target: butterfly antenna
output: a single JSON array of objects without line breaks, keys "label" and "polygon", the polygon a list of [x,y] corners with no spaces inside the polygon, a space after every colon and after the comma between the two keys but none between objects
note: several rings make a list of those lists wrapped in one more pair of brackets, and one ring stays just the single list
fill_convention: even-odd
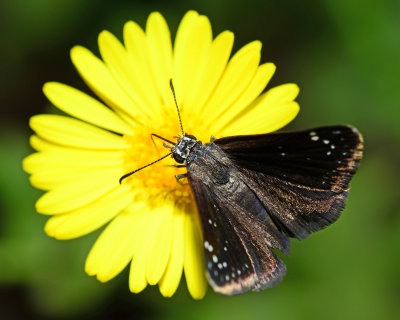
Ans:
[{"label": "butterfly antenna", "polygon": [[173,83],[171,78],[170,80],[170,84],[171,90],[173,94],[174,99],[177,110],[178,115],[181,128],[182,133],[182,137],[184,136],[184,132],[182,122],[181,120],[179,108],[177,102],[174,88]]},{"label": "butterfly antenna", "polygon": [[172,154],[172,152],[169,153],[158,159],[140,168],[128,173],[123,175],[119,180],[120,185],[124,179],[143,169],[156,163],[162,160],[168,156]]}]

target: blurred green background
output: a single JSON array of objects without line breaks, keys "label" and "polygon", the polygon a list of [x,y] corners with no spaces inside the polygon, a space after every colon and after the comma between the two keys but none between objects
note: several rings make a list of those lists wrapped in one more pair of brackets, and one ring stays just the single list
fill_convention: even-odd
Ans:
[{"label": "blurred green background", "polygon": [[[394,319],[400,312],[400,169],[400,1],[362,0],[290,1],[267,0],[261,1],[207,1],[61,0],[1,0],[0,5],[0,111],[0,318],[5,319],[240,319],[254,318],[277,319]],[[148,14],[156,9],[165,16],[174,34],[181,18],[188,9],[195,9],[210,18],[215,35],[228,28],[235,33],[235,49],[257,38],[263,42],[262,62],[273,61],[278,68],[271,85],[292,82],[299,83],[301,112],[289,128],[302,129],[314,126],[350,123],[359,128],[365,139],[365,156],[353,181],[348,204],[340,220],[329,228],[313,235],[303,242],[292,241],[292,255],[286,259],[288,273],[283,283],[272,289],[230,298],[217,295],[210,288],[204,300],[195,301],[190,297],[183,281],[173,299],[162,298],[157,287],[148,288],[138,296],[129,292],[126,271],[108,283],[102,284],[84,273],[84,261],[99,232],[76,240],[57,241],[46,236],[43,229],[46,218],[34,212],[34,203],[41,193],[30,186],[27,175],[22,171],[21,160],[30,153],[28,120],[31,115],[48,111],[50,107],[40,90],[44,82],[54,80],[70,84],[87,91],[69,60],[69,49],[76,44],[84,45],[97,53],[97,35],[103,29],[108,29],[121,38],[124,21],[132,19],[144,26]]]}]

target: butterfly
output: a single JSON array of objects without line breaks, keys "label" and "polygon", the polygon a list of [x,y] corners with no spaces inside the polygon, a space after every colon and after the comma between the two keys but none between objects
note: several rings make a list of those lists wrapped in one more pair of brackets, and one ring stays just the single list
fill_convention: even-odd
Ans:
[{"label": "butterfly", "polygon": [[[289,252],[290,238],[305,239],[311,233],[324,228],[338,219],[347,199],[350,180],[357,169],[362,156],[363,142],[361,134],[353,126],[326,126],[298,132],[288,132],[253,135],[233,136],[216,139],[212,137],[210,142],[204,144],[193,136],[184,133],[177,105],[182,134],[175,143],[158,136],[172,145],[165,145],[172,150],[169,154],[144,167],[140,168],[121,177],[120,182],[128,176],[170,155],[181,165],[187,167],[187,174],[177,175],[177,179],[187,178],[194,195],[201,221],[204,241],[205,267],[209,283],[216,292],[226,295],[240,294],[250,290],[257,291],[274,286],[282,280],[286,273],[286,265],[273,251],[278,250],[287,256]],[[175,98],[172,80],[170,84]]]}]

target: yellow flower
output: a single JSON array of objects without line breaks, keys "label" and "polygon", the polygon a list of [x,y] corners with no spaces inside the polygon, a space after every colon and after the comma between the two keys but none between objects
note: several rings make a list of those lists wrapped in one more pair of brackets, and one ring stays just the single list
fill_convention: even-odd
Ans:
[{"label": "yellow flower", "polygon": [[202,241],[202,231],[190,186],[177,183],[175,175],[186,171],[167,165],[175,163],[172,158],[166,159],[129,177],[120,185],[118,179],[126,173],[152,162],[168,152],[157,139],[152,143],[150,134],[155,133],[170,140],[181,132],[169,80],[173,79],[185,131],[208,143],[211,135],[218,137],[243,134],[266,133],[279,129],[295,117],[299,108],[295,100],[299,88],[293,84],[281,85],[261,94],[275,71],[274,63],[260,64],[261,43],[256,40],[243,47],[229,60],[233,43],[233,34],[227,30],[214,38],[208,18],[190,10],[180,24],[173,47],[167,23],[157,11],[149,16],[145,31],[132,21],[126,23],[124,29],[124,46],[108,31],[101,32],[98,39],[102,61],[84,47],[76,46],[71,51],[72,61],[84,80],[102,102],[72,87],[56,82],[44,84],[44,93],[55,106],[73,117],[54,115],[36,115],[31,118],[30,125],[36,134],[31,137],[31,146],[38,151],[24,159],[24,168],[31,176],[31,184],[47,192],[36,202],[37,212],[51,216],[45,226],[46,233],[58,239],[69,239],[81,236],[107,224],[88,256],[85,268],[86,272],[104,282],[116,276],[130,263],[129,287],[132,292],[140,292],[148,285],[158,284],[163,296],[173,296],[184,270],[189,293],[196,299],[203,298],[207,288]]}]

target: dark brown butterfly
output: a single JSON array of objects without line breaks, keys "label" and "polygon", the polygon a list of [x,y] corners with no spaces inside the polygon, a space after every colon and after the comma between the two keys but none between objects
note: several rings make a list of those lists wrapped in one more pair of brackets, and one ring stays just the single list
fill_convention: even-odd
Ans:
[{"label": "dark brown butterfly", "polygon": [[[182,137],[175,143],[160,137],[171,144],[171,152],[156,162],[171,154],[177,162],[187,167],[187,174],[177,176],[178,179],[187,177],[195,197],[202,224],[207,275],[210,284],[216,292],[228,295],[240,294],[250,290],[256,291],[271,287],[280,282],[286,273],[286,266],[272,250],[276,249],[288,255],[291,236],[302,240],[312,232],[317,231],[329,225],[338,219],[348,196],[350,179],[357,169],[362,154],[363,142],[361,134],[352,126],[329,126],[299,132],[266,134],[228,137],[214,140],[204,144],[191,135],[184,134],[182,127]],[[122,176],[121,180],[144,167]]]}]

